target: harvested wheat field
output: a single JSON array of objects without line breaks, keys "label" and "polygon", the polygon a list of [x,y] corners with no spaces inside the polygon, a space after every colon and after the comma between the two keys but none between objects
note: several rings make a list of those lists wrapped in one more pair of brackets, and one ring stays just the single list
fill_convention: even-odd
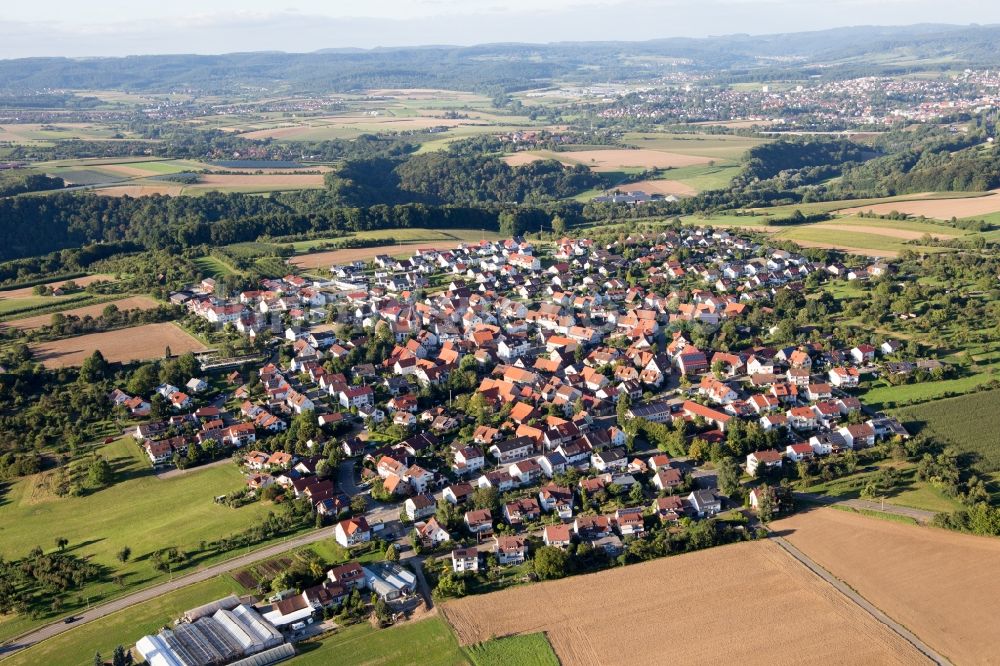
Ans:
[{"label": "harvested wheat field", "polygon": [[[45,284],[53,289],[63,285],[71,281],[80,287],[85,287],[97,281],[115,281],[115,276],[108,274],[94,274],[75,278],[68,280],[59,280],[47,283]],[[0,299],[7,299],[26,298],[34,295],[34,287],[24,287],[15,289],[0,291]]]},{"label": "harvested wheat field", "polygon": [[503,157],[502,160],[509,165],[515,167],[526,165],[537,161],[548,160],[553,160],[560,161],[563,165],[572,166],[578,163],[575,161],[566,159],[562,156],[565,154],[552,151],[521,151]]},{"label": "harvested wheat field", "polygon": [[656,194],[682,196],[694,196],[699,193],[696,189],[682,182],[673,180],[646,180],[618,186],[617,189],[625,191],[639,191],[649,194]]},{"label": "harvested wheat field", "polygon": [[291,258],[288,262],[298,267],[306,269],[329,268],[335,265],[349,263],[357,260],[368,261],[379,255],[385,255],[394,256],[404,254],[412,254],[418,248],[441,250],[448,250],[453,249],[462,242],[454,239],[446,242],[438,241],[420,242],[360,248],[352,248],[305,254]]},{"label": "harvested wheat field", "polygon": [[48,342],[35,343],[29,346],[33,358],[48,368],[55,368],[79,365],[96,350],[100,350],[108,362],[123,362],[154,359],[163,357],[166,347],[170,347],[172,354],[179,355],[188,352],[198,352],[208,350],[201,342],[172,323],[157,323],[105,332],[90,334]]},{"label": "harvested wheat field", "polygon": [[[96,317],[102,314],[106,307],[113,305],[122,311],[139,309],[144,310],[155,309],[160,303],[147,296],[136,296],[103,303],[65,310],[59,314],[70,315],[82,318],[86,316]],[[53,314],[43,314],[7,322],[2,325],[26,331],[38,329],[51,323]]]},{"label": "harvested wheat field", "polygon": [[461,644],[465,645],[512,634],[545,632],[563,665],[618,664],[771,664],[782,663],[926,664],[924,656],[770,541],[755,541],[725,546],[567,579],[514,588],[482,596],[472,596],[442,604],[441,609],[455,629]]},{"label": "harvested wheat field", "polygon": [[873,212],[877,214],[887,214],[894,211],[910,215],[947,220],[953,217],[961,218],[988,214],[1000,211],[1000,190],[994,190],[983,195],[959,198],[927,199],[916,201],[910,201],[890,202],[844,209],[836,212],[843,214],[851,214],[861,212]]},{"label": "harvested wheat field", "polygon": [[628,150],[614,149],[602,150],[570,151],[559,153],[560,157],[566,160],[589,166],[596,171],[613,171],[625,168],[671,168],[684,167],[710,163],[714,158],[704,156],[686,155],[662,151],[643,149]]},{"label": "harvested wheat field", "polygon": [[134,198],[156,195],[175,196],[180,195],[183,189],[183,185],[173,185],[166,184],[162,185],[132,185],[112,186],[93,189],[92,192],[96,194],[105,196],[122,197],[126,196]]},{"label": "harvested wheat field", "polygon": [[1000,539],[973,536],[927,527],[922,528],[831,509],[818,509],[774,522],[773,528],[785,534],[788,541],[940,653],[957,664],[1000,663],[1000,543]]}]

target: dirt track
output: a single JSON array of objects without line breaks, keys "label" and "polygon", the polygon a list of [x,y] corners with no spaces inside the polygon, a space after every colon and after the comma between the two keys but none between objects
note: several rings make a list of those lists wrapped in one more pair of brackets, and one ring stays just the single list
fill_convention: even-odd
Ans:
[{"label": "dirt track", "polygon": [[557,581],[517,587],[493,594],[463,598],[440,606],[464,645],[498,636],[545,631],[563,664],[782,664],[825,664],[850,662],[857,664],[926,664],[926,659],[909,644],[768,540],[726,546]]}]

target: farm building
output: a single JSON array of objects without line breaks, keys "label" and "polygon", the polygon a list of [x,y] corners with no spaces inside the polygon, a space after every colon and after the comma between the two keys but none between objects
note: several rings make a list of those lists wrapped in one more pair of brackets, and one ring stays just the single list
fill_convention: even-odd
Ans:
[{"label": "farm building", "polygon": [[[195,617],[192,621],[181,621],[172,629],[163,629],[159,634],[143,636],[136,644],[136,650],[150,666],[203,666],[232,663],[253,655],[258,655],[254,663],[269,664],[287,658],[286,650],[272,650],[283,646],[284,638],[274,626],[246,604],[232,605],[233,596],[188,612],[184,617]],[[211,615],[206,613],[214,606],[218,606]]]}]

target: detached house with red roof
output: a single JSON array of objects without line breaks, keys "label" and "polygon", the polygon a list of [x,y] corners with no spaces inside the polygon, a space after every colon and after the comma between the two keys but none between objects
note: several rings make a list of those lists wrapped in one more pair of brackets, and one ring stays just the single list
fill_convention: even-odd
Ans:
[{"label": "detached house with red roof", "polygon": [[746,467],[748,474],[752,475],[756,474],[758,467],[762,465],[769,468],[776,467],[780,467],[783,461],[783,456],[781,452],[774,450],[762,450],[747,455],[746,462]]},{"label": "detached house with red roof", "polygon": [[850,388],[857,387],[859,383],[859,374],[858,370],[852,367],[836,367],[828,370],[828,375],[830,382],[833,386],[844,388]]},{"label": "detached house with red roof", "polygon": [[345,547],[349,547],[369,541],[371,538],[371,532],[368,524],[366,520],[362,515],[341,521],[337,524],[334,530],[335,538],[338,544]]}]

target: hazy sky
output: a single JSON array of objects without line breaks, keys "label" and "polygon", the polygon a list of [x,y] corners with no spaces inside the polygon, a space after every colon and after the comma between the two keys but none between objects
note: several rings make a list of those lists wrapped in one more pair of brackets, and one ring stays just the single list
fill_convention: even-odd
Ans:
[{"label": "hazy sky", "polygon": [[470,44],[502,41],[635,40],[680,36],[786,32],[856,25],[896,25],[929,22],[963,24],[1000,23],[1000,2],[994,0],[726,0],[176,0],[157,2],[146,0],[50,0],[43,2],[0,0],[0,58],[35,56],[82,56],[163,53],[215,53],[262,50],[305,51],[338,47],[367,47],[431,44]]}]

